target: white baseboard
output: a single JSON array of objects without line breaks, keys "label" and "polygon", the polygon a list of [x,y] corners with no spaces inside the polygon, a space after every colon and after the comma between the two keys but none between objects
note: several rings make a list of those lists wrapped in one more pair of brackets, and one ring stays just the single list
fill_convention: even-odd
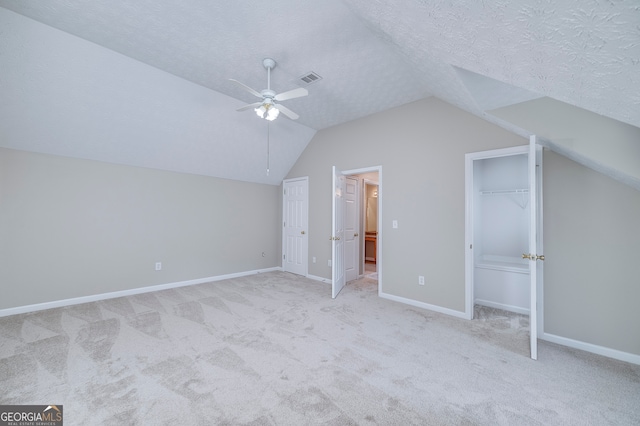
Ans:
[{"label": "white baseboard", "polygon": [[568,338],[547,333],[543,333],[539,338],[546,341],[558,344],[593,353],[633,364],[640,365],[640,355],[638,355],[609,348],[584,342],[575,340]]},{"label": "white baseboard", "polygon": [[464,319],[468,319],[465,312],[457,311],[439,306],[417,301],[403,297],[397,296],[382,292],[379,292],[379,297],[398,302],[417,307],[445,314]]},{"label": "white baseboard", "polygon": [[108,299],[115,298],[180,287],[218,281],[256,274],[282,270],[281,266],[271,268],[241,272],[191,280],[130,289],[112,292],[60,300],[4,309],[0,309],[0,317],[2,317],[19,314],[73,305],[98,301]]},{"label": "white baseboard", "polygon": [[[614,359],[634,364],[640,365],[640,355],[630,353],[592,344],[543,332],[539,339],[569,347],[593,353]],[[413,306],[445,314],[464,319],[469,319],[464,311],[462,312],[405,298],[380,292],[379,297]]]},{"label": "white baseboard", "polygon": [[331,284],[331,279],[329,279],[313,275],[308,274],[306,277],[313,280],[319,281],[325,283]]},{"label": "white baseboard", "polygon": [[523,308],[517,306],[504,304],[499,303],[482,299],[477,299],[473,302],[476,304],[502,310],[516,313],[525,315],[529,315],[529,309]]}]

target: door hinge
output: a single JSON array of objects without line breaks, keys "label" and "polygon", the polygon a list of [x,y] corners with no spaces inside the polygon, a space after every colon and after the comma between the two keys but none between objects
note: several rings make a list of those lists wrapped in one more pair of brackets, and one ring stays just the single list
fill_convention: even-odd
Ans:
[{"label": "door hinge", "polygon": [[286,259],[286,254],[283,254],[283,259]]},{"label": "door hinge", "polygon": [[283,189],[283,195],[286,195],[286,189]]},{"label": "door hinge", "polygon": [[472,245],[471,243],[469,248],[472,249]]},{"label": "door hinge", "polygon": [[286,221],[283,222],[283,227],[286,227]]}]

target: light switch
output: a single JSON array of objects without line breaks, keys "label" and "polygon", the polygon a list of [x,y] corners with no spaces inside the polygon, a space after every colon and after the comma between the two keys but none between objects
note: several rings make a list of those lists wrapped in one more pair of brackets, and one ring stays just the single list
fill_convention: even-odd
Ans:
[{"label": "light switch", "polygon": [[398,227],[398,222],[397,220],[393,220],[392,223],[392,228],[397,229]]}]

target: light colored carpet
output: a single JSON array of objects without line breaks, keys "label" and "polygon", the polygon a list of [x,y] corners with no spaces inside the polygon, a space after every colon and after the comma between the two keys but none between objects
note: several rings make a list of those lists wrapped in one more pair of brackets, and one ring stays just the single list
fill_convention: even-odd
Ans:
[{"label": "light colored carpet", "polygon": [[375,282],[366,278],[348,284],[335,301],[330,298],[330,288],[325,284],[280,271],[223,281],[0,318],[0,404],[64,404],[65,425],[111,424],[116,425],[226,425],[376,424],[381,425],[640,425],[640,367],[540,341],[538,362],[528,359],[526,317],[504,315],[502,319],[479,307],[479,320],[466,321],[378,298]]}]

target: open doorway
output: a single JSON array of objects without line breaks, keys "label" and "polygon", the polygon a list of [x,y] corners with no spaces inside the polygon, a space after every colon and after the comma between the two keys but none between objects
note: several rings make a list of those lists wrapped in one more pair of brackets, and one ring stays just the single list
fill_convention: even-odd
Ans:
[{"label": "open doorway", "polygon": [[[379,190],[377,173],[373,176],[363,177],[362,217],[363,231],[364,238],[362,243],[363,247],[363,253],[361,265],[363,276],[377,281],[378,277],[377,268],[378,227],[378,220],[377,220],[379,208],[378,201],[378,194]],[[370,178],[375,176],[375,181]]]},{"label": "open doorway", "polygon": [[[382,245],[381,220],[382,190],[382,170],[380,166],[343,171],[334,171],[334,196],[333,225],[334,229],[332,255],[332,295],[334,299],[347,282],[366,277],[372,286],[376,286],[379,294],[382,288],[382,264],[381,249]],[[340,187],[336,186],[340,180]]]},{"label": "open doorway", "polygon": [[529,340],[531,359],[537,359],[537,345],[538,329],[542,329],[542,271],[542,238],[541,178],[542,162],[541,149],[532,135],[529,146],[515,147],[465,154],[466,182],[466,233],[465,311],[467,318],[497,323],[501,329],[512,328],[523,341]]}]

